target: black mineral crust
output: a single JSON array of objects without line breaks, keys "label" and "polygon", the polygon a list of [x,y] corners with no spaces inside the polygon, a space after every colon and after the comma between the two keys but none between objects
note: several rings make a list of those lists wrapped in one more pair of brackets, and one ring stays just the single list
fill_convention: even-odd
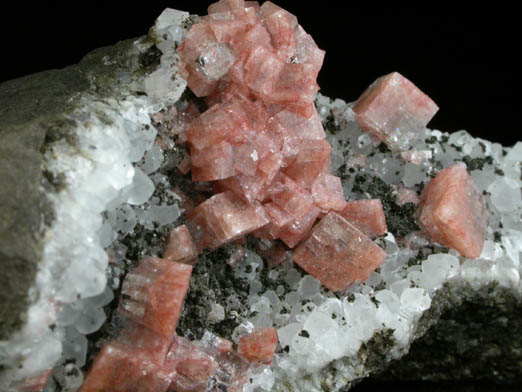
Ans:
[{"label": "black mineral crust", "polygon": [[217,303],[226,308],[227,299],[234,297],[238,299],[241,303],[245,303],[248,296],[249,284],[245,280],[235,277],[233,268],[226,263],[231,251],[230,246],[226,245],[212,251],[205,252],[198,257],[198,262],[194,267],[189,288],[177,328],[177,333],[192,340],[201,339],[206,329],[219,336],[230,339],[233,331],[241,321],[232,312],[226,311],[224,321],[216,323],[211,323],[207,319],[211,303]]}]

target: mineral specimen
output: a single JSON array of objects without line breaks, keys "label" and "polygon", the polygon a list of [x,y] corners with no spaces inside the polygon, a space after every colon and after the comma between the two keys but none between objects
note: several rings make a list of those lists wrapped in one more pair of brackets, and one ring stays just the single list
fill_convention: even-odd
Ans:
[{"label": "mineral specimen", "polygon": [[[354,204],[346,205],[341,179],[331,174],[331,149],[313,101],[318,89],[316,78],[322,64],[324,54],[298,24],[295,16],[268,1],[261,6],[258,13],[243,2],[220,2],[218,7],[212,7],[209,15],[192,27],[179,50],[190,88],[199,96],[206,96],[211,106],[190,124],[187,135],[191,153],[193,181],[218,181],[215,188],[231,190],[212,197],[190,213],[188,227],[199,250],[215,248],[253,231],[258,238],[281,239],[291,249],[305,238],[320,214],[342,210],[350,218],[355,218],[365,232],[376,237],[387,232],[382,208],[368,212],[355,217]],[[378,257],[361,267],[365,273],[356,273],[361,256],[350,259],[353,269],[343,268],[343,284],[328,284],[320,266],[304,268],[331,288],[346,289],[351,282],[368,276],[384,259]],[[349,242],[352,235],[345,239],[336,235],[335,240]],[[247,201],[242,208],[238,196]],[[329,273],[334,273],[335,266],[331,264]]]},{"label": "mineral specimen", "polygon": [[[148,36],[89,54],[78,66],[0,85],[2,154],[14,196],[0,206],[2,227],[24,227],[24,237],[8,236],[7,268],[39,259],[34,286],[27,292],[28,306],[22,328],[0,343],[0,389],[10,391],[38,389],[76,391],[89,367],[82,390],[149,391],[341,391],[402,355],[449,309],[453,317],[436,325],[442,331],[425,339],[459,347],[458,356],[445,349],[443,361],[432,351],[423,355],[429,377],[486,375],[508,381],[517,376],[520,322],[520,253],[522,249],[520,178],[521,143],[510,149],[472,137],[464,131],[448,134],[424,128],[437,107],[405,78],[394,73],[377,80],[355,105],[319,95],[316,80],[324,55],[290,13],[269,2],[263,3],[223,0],[209,7],[209,15],[199,18],[170,9],[161,14]],[[27,177],[14,187],[11,179],[23,162],[42,178]],[[12,142],[39,146],[10,160]],[[461,338],[471,327],[481,341],[480,346]],[[39,189],[25,190],[27,183],[43,184],[45,194],[33,200]],[[12,218],[14,204],[31,213],[25,218]],[[193,90],[182,95],[187,82]],[[422,363],[414,363],[415,377]]]}]

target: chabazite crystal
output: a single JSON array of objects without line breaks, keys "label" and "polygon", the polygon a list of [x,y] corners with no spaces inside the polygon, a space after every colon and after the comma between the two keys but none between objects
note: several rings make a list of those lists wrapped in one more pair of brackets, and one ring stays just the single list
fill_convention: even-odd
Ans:
[{"label": "chabazite crystal", "polygon": [[120,311],[123,315],[149,328],[153,331],[168,338],[173,335],[181,310],[188,287],[192,270],[192,266],[175,262],[150,257],[141,261],[138,267],[127,275],[122,287],[122,299]]},{"label": "chabazite crystal", "polygon": [[443,245],[457,250],[464,256],[470,258],[476,258],[480,256],[486,235],[488,214],[483,197],[476,188],[468,172],[464,163],[459,163],[441,171],[423,190],[421,197],[419,220],[425,230],[433,240]]},{"label": "chabazite crystal", "polygon": [[363,130],[370,133],[388,144],[395,149],[403,149],[407,147],[409,140],[417,138],[438,110],[438,106],[410,81],[396,71],[375,80],[355,103],[354,108],[357,121]]},{"label": "chabazite crystal", "polygon": [[374,270],[384,261],[386,254],[381,248],[376,245],[364,234],[352,224],[335,212],[330,212],[314,227],[309,237],[297,247],[293,254],[294,261],[306,271],[319,280],[325,286],[331,290],[336,291],[346,290],[354,281],[365,281]]},{"label": "chabazite crystal", "polygon": [[207,331],[206,331],[201,340],[197,342],[198,346],[215,359],[219,365],[215,373],[212,378],[212,385],[218,390],[224,390],[232,392],[237,392],[241,391],[245,382],[246,372],[250,365],[248,361],[238,354],[233,348],[233,344],[229,340],[221,338]]},{"label": "chabazite crystal", "polygon": [[128,322],[121,332],[116,341],[118,344],[126,346],[130,349],[135,349],[142,353],[147,353],[147,355],[157,363],[163,363],[164,360],[172,344],[174,335],[166,337],[157,333],[142,325],[132,321],[128,321]]},{"label": "chabazite crystal", "polygon": [[156,362],[147,352],[134,349],[127,346],[116,343],[110,343],[105,345],[97,356],[86,377],[85,381],[80,389],[80,392],[99,392],[103,391],[126,392],[132,391],[147,392],[162,392],[167,391],[172,379],[173,375],[164,370],[161,363]]},{"label": "chabazite crystal", "polygon": [[228,191],[213,196],[190,212],[188,226],[193,235],[194,240],[199,250],[206,248],[216,248],[224,244],[254,231],[268,224],[269,222],[261,205],[257,202],[250,204],[244,201],[232,192]]},{"label": "chabazite crystal", "polygon": [[332,210],[337,211],[342,210],[346,203],[340,178],[329,174],[321,174],[315,181],[312,186],[311,191],[315,204],[324,211]]},{"label": "chabazite crystal", "polygon": [[[315,205],[312,195],[289,177],[284,174],[280,173],[267,191],[267,198],[273,203],[267,203],[267,210],[269,215],[272,219],[268,239],[274,239],[279,238],[291,248],[292,248],[304,238],[320,213],[320,209]],[[259,236],[263,238],[262,232]]]},{"label": "chabazite crystal", "polygon": [[165,367],[175,373],[169,389],[179,392],[185,392],[205,390],[209,379],[216,373],[218,366],[216,360],[193,343],[182,337],[176,336],[165,360]]},{"label": "chabazite crystal", "polygon": [[277,330],[274,328],[263,328],[252,332],[252,333],[241,338],[238,344],[238,353],[247,359],[251,362],[259,362],[267,364],[270,364],[274,355],[278,340],[277,335]]},{"label": "chabazite crystal", "polygon": [[381,200],[377,199],[373,199],[369,200],[359,200],[348,202],[345,206],[338,214],[343,217],[355,225],[363,233],[370,237],[376,237],[385,234],[387,230],[386,220]]},{"label": "chabazite crystal", "polygon": [[[254,2],[222,2],[209,8],[210,14],[191,29],[179,50],[190,88],[199,96],[206,96],[210,108],[191,124],[187,136],[191,148],[192,178],[197,181],[216,181],[215,189],[221,191],[228,190],[250,203],[263,202],[270,225],[256,232],[256,236],[271,239],[281,239],[292,248],[304,238],[321,212],[343,209],[345,203],[340,181],[330,174],[330,159],[331,147],[325,139],[325,133],[314,105],[315,94],[318,90],[316,79],[325,55],[298,24],[296,17],[270,2],[266,2],[260,7]],[[205,205],[190,214],[188,227],[199,250],[216,247],[250,231],[253,226],[244,213],[230,218],[227,225],[234,223],[245,228],[227,233],[217,227],[218,217],[210,217],[212,201]],[[208,50],[219,46],[228,50]],[[259,204],[256,210],[260,216],[262,209]],[[234,57],[234,63],[223,60]],[[213,69],[218,65],[222,66],[220,71]],[[226,193],[227,199],[231,199],[231,193]]]},{"label": "chabazite crystal", "polygon": [[193,243],[186,225],[181,225],[171,231],[165,252],[163,256],[164,260],[174,261],[192,264],[197,260],[195,258],[197,254],[196,249]]}]

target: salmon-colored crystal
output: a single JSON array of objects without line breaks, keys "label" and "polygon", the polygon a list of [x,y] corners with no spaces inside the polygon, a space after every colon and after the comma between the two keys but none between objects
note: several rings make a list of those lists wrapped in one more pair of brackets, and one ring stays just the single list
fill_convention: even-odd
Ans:
[{"label": "salmon-colored crystal", "polygon": [[[261,201],[265,199],[267,187],[272,183],[282,164],[282,154],[278,152],[274,153],[271,152],[263,158],[258,160],[257,168],[254,175],[243,174],[239,174],[233,177],[218,181],[215,188],[221,191],[230,190],[245,200],[251,203],[256,200]],[[251,156],[258,156],[258,152],[256,148],[251,152]]]},{"label": "salmon-colored crystal", "polygon": [[327,140],[310,140],[306,139],[301,141],[299,147],[299,151],[295,160],[289,167],[284,170],[285,174],[294,180],[304,188],[311,189],[312,185],[320,174],[323,172],[330,162],[330,155],[332,148]]},{"label": "salmon-colored crystal", "polygon": [[308,192],[294,180],[285,174],[279,173],[267,192],[267,198],[274,202],[277,205],[284,211],[297,220],[303,219],[311,209],[315,208],[314,201],[310,193]]},{"label": "salmon-colored crystal", "polygon": [[320,209],[314,205],[308,212],[304,217],[298,220],[293,220],[290,224],[285,226],[281,232],[279,237],[288,247],[293,248],[298,244],[306,237],[316,220],[320,214]]},{"label": "salmon-colored crystal", "polygon": [[161,335],[136,322],[129,320],[120,333],[116,341],[117,343],[133,349],[138,349],[142,353],[147,353],[150,359],[162,364],[172,343],[174,336],[167,336]]},{"label": "salmon-colored crystal", "polygon": [[233,148],[231,144],[225,141],[223,141],[213,146],[201,150],[191,149],[192,171],[192,177],[193,181],[213,181],[228,178],[236,174],[234,154]]},{"label": "salmon-colored crystal", "polygon": [[49,369],[36,376],[25,378],[21,383],[16,386],[16,392],[40,392],[44,390],[48,383],[54,369]]},{"label": "salmon-colored crystal", "polygon": [[267,49],[263,46],[258,46],[250,52],[243,66],[244,76],[244,84],[265,100],[270,100],[270,96],[274,87],[275,82],[274,75],[279,75],[285,65],[271,50]]},{"label": "salmon-colored crystal", "polygon": [[199,251],[206,248],[216,248],[224,244],[254,231],[268,224],[268,220],[262,206],[257,202],[250,204],[246,202],[230,191],[215,195],[191,211],[188,217],[189,221],[187,224]]},{"label": "salmon-colored crystal", "polygon": [[205,391],[211,377],[216,373],[218,366],[217,361],[211,356],[201,349],[195,344],[180,336],[175,336],[173,343],[166,357],[164,367],[170,373],[174,374],[170,387],[170,389],[179,392]]},{"label": "salmon-colored crystal", "polygon": [[277,119],[288,132],[289,136],[300,139],[323,140],[326,136],[320,118],[316,111],[308,118],[301,115],[290,110],[283,110],[276,114]]},{"label": "salmon-colored crystal", "polygon": [[313,65],[309,64],[295,64],[291,63],[284,65],[280,72],[276,81],[270,98],[274,103],[285,104],[291,104],[296,102],[305,103],[313,103],[317,92],[319,91],[319,87],[315,81],[317,77],[317,73]]},{"label": "salmon-colored crystal", "polygon": [[288,62],[295,53],[297,48],[297,44],[294,32],[298,24],[297,19],[294,15],[276,5],[269,1],[263,3],[260,9],[261,10],[265,25],[271,37],[271,42],[278,55],[283,62]]},{"label": "salmon-colored crystal", "polygon": [[340,178],[329,174],[321,174],[314,182],[311,188],[311,193],[314,199],[315,204],[323,210],[328,211],[333,210],[337,211],[341,210],[346,206],[346,202],[342,185]]},{"label": "salmon-colored crystal", "polygon": [[364,234],[352,224],[335,212],[330,212],[313,228],[310,236],[293,251],[293,260],[306,271],[320,281],[325,286],[334,291],[341,291],[346,289],[355,281],[365,281],[374,270],[384,261],[386,254],[380,247],[375,244]]},{"label": "salmon-colored crystal", "polygon": [[356,115],[356,120],[364,131],[368,132],[389,144],[392,148],[403,149],[408,146],[409,140],[417,138],[438,110],[438,106],[410,81],[396,71],[375,80],[356,102],[353,109]]},{"label": "salmon-colored crystal", "polygon": [[304,238],[320,213],[320,209],[315,205],[312,195],[289,177],[284,174],[279,173],[276,178],[267,191],[267,198],[275,204],[269,207],[272,220],[269,239],[281,238],[289,247],[293,247]]},{"label": "salmon-colored crystal", "polygon": [[244,105],[240,102],[222,103],[214,105],[202,114],[199,118],[192,122],[188,131],[187,136],[188,140],[195,149],[200,150],[214,145],[218,142],[225,140],[233,142],[239,142],[246,141],[243,135],[244,131],[248,130],[251,125],[247,116]]},{"label": "salmon-colored crystal", "polygon": [[344,208],[338,213],[340,215],[353,224],[362,232],[369,237],[376,237],[385,234],[387,231],[387,225],[382,203],[380,199],[370,199],[368,200],[359,200],[347,202]]},{"label": "salmon-colored crystal", "polygon": [[280,237],[282,232],[284,228],[291,224],[294,220],[294,218],[283,210],[276,204],[272,202],[269,202],[263,205],[268,218],[270,220],[270,224],[259,230],[254,234],[260,238],[264,238],[274,240]]},{"label": "salmon-colored crystal", "polygon": [[197,252],[191,238],[190,234],[186,225],[181,225],[181,226],[174,228],[169,235],[165,252],[163,257],[165,260],[181,262],[190,264],[194,264],[196,261]]},{"label": "salmon-colored crystal", "polygon": [[291,253],[281,242],[271,241],[266,239],[261,241],[257,245],[257,251],[260,256],[266,261],[269,268],[275,267],[291,259]]},{"label": "salmon-colored crystal", "polygon": [[221,0],[210,5],[207,10],[208,14],[219,13],[223,13],[229,11],[240,9],[245,9],[245,0]]},{"label": "salmon-colored crystal", "polygon": [[241,392],[246,379],[246,372],[249,366],[249,362],[232,350],[232,342],[226,340],[206,331],[201,340],[197,342],[197,345],[208,354],[215,358],[219,366],[213,377],[212,384],[218,390],[225,390],[231,392]]},{"label": "salmon-colored crystal", "polygon": [[120,311],[122,315],[141,324],[153,331],[167,338],[173,336],[188,287],[192,270],[192,266],[186,264],[150,257],[142,260],[138,266],[126,276],[122,286],[122,299],[120,305]]},{"label": "salmon-colored crystal", "polygon": [[270,364],[274,355],[278,340],[277,329],[270,327],[256,330],[240,339],[238,345],[238,353],[251,362],[258,362],[266,364]]},{"label": "salmon-colored crystal", "polygon": [[432,239],[444,246],[455,249],[464,256],[470,258],[476,258],[480,256],[483,246],[486,234],[488,214],[483,196],[476,188],[468,172],[464,163],[459,163],[443,170],[424,187],[421,197],[419,220],[424,229]]},{"label": "salmon-colored crystal", "polygon": [[103,391],[120,392],[160,392],[167,391],[174,375],[165,370],[162,365],[153,359],[145,352],[116,343],[110,343],[105,345],[96,357],[87,374],[84,382],[79,391],[82,392],[99,392]]}]

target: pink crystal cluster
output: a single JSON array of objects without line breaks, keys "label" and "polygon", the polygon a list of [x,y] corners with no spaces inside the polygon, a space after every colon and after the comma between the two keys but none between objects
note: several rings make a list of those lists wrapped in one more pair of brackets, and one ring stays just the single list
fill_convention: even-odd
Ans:
[{"label": "pink crystal cluster", "polygon": [[[245,374],[251,363],[271,363],[277,344],[277,331],[273,328],[266,328],[254,331],[240,339],[237,350],[235,350],[232,343],[207,331],[201,340],[193,342],[176,335],[175,331],[188,287],[193,266],[164,259],[150,257],[142,260],[136,268],[126,276],[122,288],[119,313],[128,319],[128,323],[116,341],[106,343],[94,361],[80,390],[81,392],[110,391],[119,392],[141,391],[160,392],[164,391],[187,392],[206,391],[213,387],[224,388],[229,391],[240,391],[245,381]],[[183,233],[176,229],[174,233]]]},{"label": "pink crystal cluster", "polygon": [[[293,260],[332,290],[343,290],[356,280],[364,280],[384,259],[384,252],[368,253],[366,248],[371,242],[370,238],[384,234],[387,230],[382,204],[377,200],[346,203],[340,178],[331,175],[330,156],[331,150],[314,103],[318,87],[316,80],[324,58],[324,53],[298,23],[296,17],[269,1],[260,6],[256,1],[222,0],[209,7],[209,14],[192,26],[179,50],[182,71],[192,91],[199,97],[205,97],[209,108],[191,123],[185,134],[190,148],[193,181],[211,181],[217,194],[193,209],[188,215],[187,224],[172,233],[166,259],[195,264],[197,254],[206,248],[213,249],[250,233],[259,238],[271,240],[281,239],[290,249],[296,247],[309,236],[315,222],[332,216],[354,229],[342,231],[341,239],[352,243],[352,252],[331,253],[332,258],[314,258],[320,268],[311,268],[305,249],[330,247],[332,242],[317,243],[310,239],[294,255]],[[344,264],[354,265],[353,274],[341,274],[344,283],[339,284],[339,276],[333,282],[328,271]],[[318,255],[325,249],[316,249]]]}]

